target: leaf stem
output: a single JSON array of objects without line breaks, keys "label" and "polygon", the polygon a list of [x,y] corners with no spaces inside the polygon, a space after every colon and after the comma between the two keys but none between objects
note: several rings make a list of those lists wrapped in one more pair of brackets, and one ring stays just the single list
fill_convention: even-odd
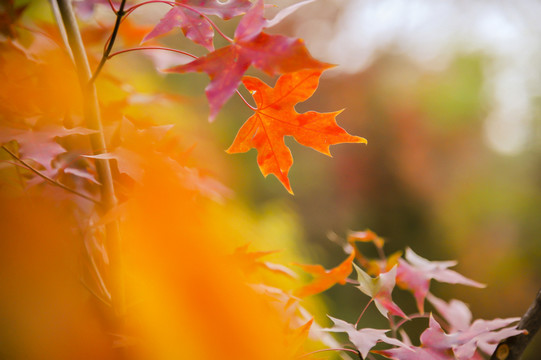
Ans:
[{"label": "leaf stem", "polygon": [[239,91],[237,88],[236,92],[240,97],[245,104],[253,111],[257,111],[258,109],[255,107],[254,107],[247,102],[247,101]]},{"label": "leaf stem", "polygon": [[117,55],[128,52],[143,50],[164,50],[178,53],[197,59],[198,57],[190,53],[184,51],[171,48],[163,47],[152,46],[148,47],[140,47],[125,49],[112,53],[108,56],[108,60],[109,59]]},{"label": "leaf stem", "polygon": [[400,328],[400,327],[408,321],[413,319],[422,318],[428,318],[429,316],[430,315],[415,313],[417,314],[408,315],[408,318],[405,318],[398,322],[395,326],[396,329]]},{"label": "leaf stem", "polygon": [[112,11],[116,14],[117,14],[117,11],[112,1],[113,0],[108,0],[108,2]]},{"label": "leaf stem", "polygon": [[13,158],[27,169],[51,184],[58,187],[63,189],[71,193],[94,203],[99,204],[99,201],[90,197],[71,188],[49,177],[33,167],[27,163],[10,150],[4,145],[1,145],[2,149],[6,151]]},{"label": "leaf stem", "polygon": [[[113,30],[110,38],[108,41],[107,46],[104,51],[101,59],[95,71],[89,81],[89,85],[90,84],[94,83],[97,77],[100,73],[112,49],[117,36],[121,21],[124,15],[125,15],[124,8],[126,0],[122,0],[119,8],[116,12],[116,18]],[[65,0],[59,0],[60,2]]]},{"label": "leaf stem", "polygon": [[373,301],[373,298],[371,298],[369,302],[367,304],[362,311],[355,324],[355,327],[356,329],[361,319],[365,312]]}]

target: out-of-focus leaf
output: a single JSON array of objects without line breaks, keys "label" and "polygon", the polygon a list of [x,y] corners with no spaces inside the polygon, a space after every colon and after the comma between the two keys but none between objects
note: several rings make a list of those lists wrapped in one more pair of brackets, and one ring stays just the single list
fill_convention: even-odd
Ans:
[{"label": "out-of-focus leaf", "polygon": [[305,297],[319,293],[328,289],[336,284],[336,283],[345,284],[347,277],[351,274],[353,261],[355,257],[355,252],[352,252],[343,262],[336,267],[329,270],[326,270],[322,265],[308,265],[296,264],[299,266],[305,271],[314,275],[315,277],[313,282],[297,290],[295,294],[300,297]]}]

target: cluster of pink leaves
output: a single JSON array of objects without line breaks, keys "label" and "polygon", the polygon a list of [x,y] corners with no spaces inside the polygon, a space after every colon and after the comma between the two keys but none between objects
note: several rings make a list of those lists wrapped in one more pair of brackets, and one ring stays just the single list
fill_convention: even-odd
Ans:
[{"label": "cluster of pink leaves", "polygon": [[[350,341],[364,359],[370,351],[392,359],[403,360],[470,360],[483,359],[482,353],[491,355],[499,342],[504,339],[525,332],[516,328],[517,318],[472,321],[472,315],[467,305],[459,300],[453,299],[448,303],[428,292],[431,279],[441,282],[478,287],[484,287],[484,285],[469,279],[448,268],[455,265],[456,261],[430,261],[421,257],[408,248],[404,258],[399,258],[397,264],[389,264],[388,259],[380,259],[381,272],[374,278],[354,263],[353,265],[357,273],[356,287],[371,298],[370,303],[374,302],[380,313],[389,319],[390,329],[357,328],[354,324],[330,317],[335,325],[325,331],[346,333]],[[400,331],[402,339],[387,336],[386,333],[392,329],[394,334],[406,322],[419,317],[428,317],[428,328],[420,335],[420,346],[414,346],[404,332]],[[412,292],[417,302],[419,313],[407,316],[392,299],[392,292],[396,285]],[[433,315],[424,313],[424,299],[428,300],[440,317],[437,321]],[[385,343],[393,347],[382,350],[371,350],[378,343]],[[398,316],[402,320],[396,324],[392,316]],[[392,265],[389,271],[384,270]]]}]

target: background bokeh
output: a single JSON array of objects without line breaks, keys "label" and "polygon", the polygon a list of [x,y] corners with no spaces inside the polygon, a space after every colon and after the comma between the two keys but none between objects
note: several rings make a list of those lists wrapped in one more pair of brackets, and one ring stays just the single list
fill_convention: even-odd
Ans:
[{"label": "background bokeh", "polygon": [[[314,97],[297,107],[299,112],[310,110],[325,112],[345,108],[338,121],[349,133],[365,137],[369,145],[339,145],[332,148],[332,159],[287,139],[296,160],[289,175],[295,196],[289,195],[274,177],[264,178],[256,165],[256,152],[231,156],[224,152],[251,111],[237,97],[231,99],[212,125],[207,122],[208,108],[203,90],[209,80],[205,74],[166,75],[153,70],[188,60],[165,54],[128,54],[111,59],[106,70],[131,83],[132,88],[118,89],[105,78],[98,83],[104,107],[114,115],[115,102],[129,94],[129,111],[139,116],[159,118],[158,123],[173,123],[193,158],[192,162],[233,190],[235,195],[218,213],[223,216],[241,244],[250,241],[261,250],[286,249],[281,260],[319,263],[330,269],[344,259],[343,250],[328,238],[345,238],[349,230],[371,229],[387,240],[387,253],[408,247],[429,260],[458,260],[457,271],[488,286],[484,289],[435,284],[434,292],[445,299],[458,298],[469,304],[475,318],[521,317],[541,286],[541,146],[539,93],[541,86],[541,3],[531,0],[506,1],[474,0],[320,0],[307,5],[270,31],[302,37],[315,58],[339,65],[325,73]],[[44,251],[23,242],[20,248],[15,241],[3,243],[3,278],[12,279],[4,289],[15,295],[4,300],[4,308],[24,311],[23,316],[13,311],[7,324],[19,322],[24,333],[25,323],[19,319],[34,316],[22,308],[47,309],[62,295],[84,298],[85,294],[77,283],[56,295],[41,287],[41,273],[19,271],[28,246],[33,255],[41,260]],[[369,299],[352,287],[336,287],[321,295],[328,307],[317,320],[327,326],[324,313],[353,322]],[[59,275],[77,267],[63,238],[71,237],[52,214],[50,219],[36,216],[37,228],[47,222],[60,246],[46,251],[50,257],[62,255],[62,263],[51,258],[41,265],[53,285]],[[24,16],[51,23],[46,1],[35,1]],[[203,50],[186,42],[178,32],[163,39],[164,43],[202,55]],[[162,89],[179,97],[174,109],[163,106],[151,96]],[[142,23],[155,24],[166,8],[157,8],[132,17]],[[15,223],[22,231],[37,232],[25,228],[18,211],[2,212],[3,226]],[[34,284],[38,291],[28,307],[19,300],[29,298],[15,280]],[[397,291],[398,302],[408,311],[415,311],[412,295]],[[364,326],[386,326],[379,314],[369,312],[363,319]],[[118,46],[127,46],[130,39],[141,35],[125,26]],[[537,339],[525,359],[536,359],[541,350],[541,341]],[[234,23],[219,23],[227,34],[233,34]],[[17,336],[17,329],[3,332],[4,339]],[[83,325],[93,316],[72,320]],[[276,0],[280,7],[294,2]],[[111,18],[104,15],[104,29]],[[96,16],[108,9],[101,5]]]},{"label": "background bokeh", "polygon": [[[168,77],[165,81],[189,99],[189,104],[199,109],[190,118],[206,149],[212,144],[213,152],[200,153],[215,174],[234,190],[237,198],[257,214],[273,214],[285,210],[296,214],[304,243],[303,255],[330,268],[343,259],[343,252],[328,237],[346,237],[348,231],[369,228],[386,239],[388,252],[410,247],[421,256],[433,260],[458,259],[457,271],[487,285],[486,289],[434,284],[435,293],[445,298],[458,298],[469,304],[475,318],[522,316],[541,286],[541,159],[539,94],[541,89],[541,24],[535,15],[541,11],[541,3],[528,0],[512,1],[348,0],[324,0],[308,4],[270,31],[284,33],[303,38],[315,58],[339,65],[325,73],[314,97],[297,107],[298,111],[330,111],[346,109],[338,118],[339,124],[353,134],[365,137],[369,145],[340,145],[332,148],[332,160],[287,138],[295,158],[290,177],[295,196],[291,197],[273,177],[263,178],[256,165],[256,152],[230,156],[219,150],[228,148],[239,127],[251,113],[238,97],[232,98],[212,125],[205,124],[208,111],[205,99],[200,96],[208,80],[202,73]],[[338,286],[323,295],[329,305],[329,313],[353,321],[368,300],[355,290]],[[379,315],[366,315],[367,326],[377,324]],[[541,349],[540,341],[528,351],[531,360]],[[402,301],[413,303],[410,295],[397,292]],[[275,1],[281,8],[294,1]],[[172,37],[167,40],[178,45],[182,40]]]}]

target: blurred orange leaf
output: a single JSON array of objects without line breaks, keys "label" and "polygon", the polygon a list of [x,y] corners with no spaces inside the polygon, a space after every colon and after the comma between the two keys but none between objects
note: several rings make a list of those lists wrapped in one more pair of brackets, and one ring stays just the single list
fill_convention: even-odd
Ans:
[{"label": "blurred orange leaf", "polygon": [[355,257],[355,250],[348,256],[349,257],[336,267],[329,270],[327,270],[320,265],[308,265],[296,264],[299,266],[305,271],[316,276],[313,282],[297,290],[296,295],[300,297],[305,297],[319,293],[328,289],[337,283],[345,284],[347,277],[351,274],[353,261]]}]

